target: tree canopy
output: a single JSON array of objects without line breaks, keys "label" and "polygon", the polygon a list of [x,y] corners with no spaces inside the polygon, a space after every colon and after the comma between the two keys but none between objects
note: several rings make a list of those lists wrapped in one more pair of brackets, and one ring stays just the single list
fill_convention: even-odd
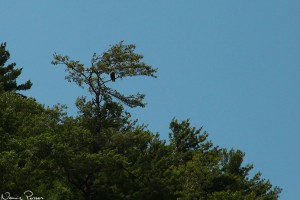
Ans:
[{"label": "tree canopy", "polygon": [[0,92],[7,91],[14,91],[14,92],[22,90],[27,90],[31,88],[32,84],[30,80],[27,81],[23,84],[18,85],[16,81],[16,80],[22,72],[22,68],[16,69],[14,69],[16,65],[16,63],[12,63],[5,66],[6,62],[8,61],[10,57],[10,53],[6,49],[6,43],[2,43],[0,46]]},{"label": "tree canopy", "polygon": [[144,126],[131,119],[129,111],[125,111],[124,106],[135,107],[145,105],[143,101],[145,95],[139,94],[126,96],[120,92],[112,89],[105,83],[112,81],[110,75],[114,71],[116,81],[120,81],[124,78],[138,76],[156,77],[156,69],[142,62],[142,56],[135,53],[135,45],[125,45],[122,41],[99,56],[94,54],[88,67],[78,61],[71,60],[66,56],[55,54],[53,64],[64,64],[67,72],[66,79],[86,88],[91,93],[93,98],[89,100],[85,97],[80,97],[76,103],[80,113],[76,116],[68,116],[65,111],[65,106],[57,105],[51,108],[42,105],[30,98],[23,98],[13,92],[5,91],[0,94],[0,193],[7,197],[7,192],[21,196],[28,189],[34,192],[35,196],[41,196],[45,199],[84,199],[88,200],[97,199],[179,199],[236,200],[243,199],[250,200],[254,199],[269,200],[278,199],[281,189],[273,185],[258,173],[250,176],[253,165],[243,163],[245,153],[239,150],[222,148],[213,144],[208,138],[208,134],[201,128],[192,127],[189,120],[180,121],[173,119],[170,123],[169,141],[162,140],[158,133],[154,134]]}]

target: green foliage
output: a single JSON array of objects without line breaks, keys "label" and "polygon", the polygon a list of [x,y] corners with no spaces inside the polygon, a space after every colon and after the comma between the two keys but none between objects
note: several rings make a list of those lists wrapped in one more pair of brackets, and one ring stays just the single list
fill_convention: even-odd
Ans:
[{"label": "green foliage", "polygon": [[[244,154],[240,151],[222,149],[213,146],[212,142],[207,141],[207,134],[190,126],[188,121],[179,122],[175,119],[171,123],[170,145],[160,139],[158,134],[152,134],[143,127],[135,126],[128,129],[121,129],[109,125],[101,131],[101,135],[95,135],[90,129],[90,124],[83,120],[83,116],[72,118],[65,115],[61,107],[47,109],[30,99],[25,99],[11,93],[5,93],[0,96],[1,107],[0,112],[1,155],[0,163],[1,173],[0,182],[1,192],[9,191],[18,195],[29,188],[38,194],[51,199],[97,199],[101,198],[106,199],[244,199],[277,199],[281,190],[277,187],[273,188],[270,182],[261,178],[259,173],[252,178],[248,175],[253,166],[251,165],[242,166]],[[98,151],[93,151],[96,145]]]},{"label": "green foliage", "polygon": [[6,43],[2,43],[0,46],[0,93],[6,91],[14,91],[27,90],[31,88],[32,84],[30,81],[27,81],[27,82],[23,84],[17,85],[16,79],[18,78],[22,71],[22,68],[18,69],[14,69],[14,68],[16,65],[16,63],[12,63],[8,65],[5,68],[5,63],[7,62],[10,57],[10,55],[9,51],[6,50]]},{"label": "green foliage", "polygon": [[106,83],[111,81],[109,74],[113,72],[117,75],[115,79],[121,79],[134,76],[145,76],[156,77],[155,74],[157,70],[141,61],[143,57],[142,55],[134,53],[135,45],[132,44],[128,45],[124,45],[122,41],[118,44],[113,46],[101,55],[94,54],[91,60],[91,67],[86,67],[78,61],[70,60],[68,56],[62,56],[54,53],[54,61],[51,63],[55,65],[60,64],[66,65],[66,71],[68,74],[65,78],[70,82],[74,82],[81,87],[87,86],[89,92],[96,98],[92,101],[98,109],[103,101],[108,101],[114,98],[130,107],[134,107],[139,106],[144,107],[145,105],[142,101],[146,95],[138,93],[134,95],[126,96],[118,91],[108,87]]},{"label": "green foliage", "polygon": [[58,121],[57,117],[59,114],[53,110],[46,109],[41,105],[36,103],[33,99],[27,98],[23,98],[19,95],[5,92],[0,95],[0,128],[1,138],[0,165],[1,170],[0,179],[0,187],[2,193],[9,191],[12,194],[23,194],[23,192],[31,188],[38,193],[47,193],[54,190],[54,184],[57,178],[57,174],[53,169],[58,168],[50,157],[52,149],[53,134],[58,126]]},{"label": "green foliage", "polygon": [[[169,143],[161,139],[158,133],[154,134],[143,126],[139,126],[130,119],[130,113],[125,111],[122,104],[123,100],[110,94],[106,82],[109,74],[113,68],[118,78],[139,75],[154,76],[154,71],[147,65],[140,62],[141,56],[133,53],[134,46],[120,44],[114,46],[100,57],[93,58],[92,67],[86,68],[78,62],[69,61],[67,57],[56,56],[57,62],[62,62],[67,65],[70,80],[74,81],[79,85],[86,84],[95,99],[90,101],[83,97],[78,98],[76,104],[79,110],[78,116],[70,117],[64,112],[65,106],[58,105],[52,108],[46,108],[30,98],[23,98],[13,92],[4,92],[0,94],[0,193],[8,192],[21,196],[25,190],[31,189],[35,195],[41,196],[45,199],[99,199],[124,200],[139,199],[180,199],[235,200],[243,199],[250,200],[254,199],[269,200],[278,199],[281,189],[273,186],[269,181],[262,178],[260,172],[250,177],[249,172],[253,169],[253,165],[243,165],[244,153],[239,150],[229,150],[215,146],[208,139],[208,134],[200,129],[191,126],[189,120],[180,121],[173,119],[170,124]],[[132,102],[131,107],[139,106],[141,102],[137,103],[125,100],[125,104]],[[97,95],[101,100],[97,105]]]}]

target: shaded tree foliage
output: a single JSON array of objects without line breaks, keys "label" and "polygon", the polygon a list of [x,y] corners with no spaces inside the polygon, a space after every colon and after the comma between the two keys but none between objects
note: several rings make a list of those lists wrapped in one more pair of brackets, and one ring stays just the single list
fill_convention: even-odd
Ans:
[{"label": "shaded tree foliage", "polygon": [[[134,46],[119,43],[98,57],[92,58],[91,67],[85,67],[77,61],[71,61],[66,57],[55,55],[54,64],[62,63],[66,65],[68,74],[67,79],[74,81],[80,86],[86,85],[88,90],[92,93],[94,99],[79,98],[76,103],[79,110],[78,116],[71,117],[66,114],[63,106],[58,105],[51,108],[46,108],[30,98],[25,99],[16,94],[9,92],[3,92],[0,96],[0,188],[2,193],[9,191],[13,194],[22,195],[25,190],[30,189],[38,196],[42,196],[46,199],[167,199],[203,199],[207,200],[260,199],[264,200],[278,199],[281,189],[273,186],[269,181],[262,178],[260,172],[250,177],[249,172],[253,169],[253,165],[243,165],[243,159],[245,155],[241,150],[230,150],[216,146],[209,140],[206,132],[191,126],[189,120],[180,121],[173,119],[170,124],[169,142],[160,139],[159,133],[155,134],[131,120],[129,113],[125,111],[123,105],[131,107],[144,105],[140,96],[126,96],[120,93],[111,93],[112,89],[106,84],[110,79],[110,72],[114,72],[116,76],[116,81],[120,81],[121,77],[145,75],[155,77],[155,70],[140,61],[142,57],[134,53]],[[97,94],[100,100],[97,104]]]}]

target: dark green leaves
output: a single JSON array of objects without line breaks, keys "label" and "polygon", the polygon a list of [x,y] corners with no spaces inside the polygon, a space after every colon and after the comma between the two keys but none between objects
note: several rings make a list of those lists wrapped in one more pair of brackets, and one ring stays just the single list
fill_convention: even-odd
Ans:
[{"label": "dark green leaves", "polygon": [[10,57],[10,53],[6,50],[6,43],[2,43],[0,46],[0,94],[1,92],[10,91],[14,91],[12,92],[23,90],[27,90],[31,88],[32,84],[29,80],[23,84],[18,85],[16,81],[16,80],[22,72],[22,68],[18,69],[13,69],[16,65],[16,63],[12,63],[8,65],[5,68],[5,63],[7,62]]}]

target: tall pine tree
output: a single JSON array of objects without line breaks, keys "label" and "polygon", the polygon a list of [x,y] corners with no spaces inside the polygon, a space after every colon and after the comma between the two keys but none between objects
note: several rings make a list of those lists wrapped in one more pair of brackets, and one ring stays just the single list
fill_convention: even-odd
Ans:
[{"label": "tall pine tree", "polygon": [[6,43],[2,43],[0,46],[0,93],[7,91],[11,91],[14,92],[22,90],[27,90],[31,88],[32,84],[30,80],[29,80],[23,84],[18,85],[16,81],[16,80],[22,72],[22,68],[16,69],[15,70],[16,63],[12,63],[5,66],[6,62],[8,61],[10,57],[10,53],[6,49]]}]

